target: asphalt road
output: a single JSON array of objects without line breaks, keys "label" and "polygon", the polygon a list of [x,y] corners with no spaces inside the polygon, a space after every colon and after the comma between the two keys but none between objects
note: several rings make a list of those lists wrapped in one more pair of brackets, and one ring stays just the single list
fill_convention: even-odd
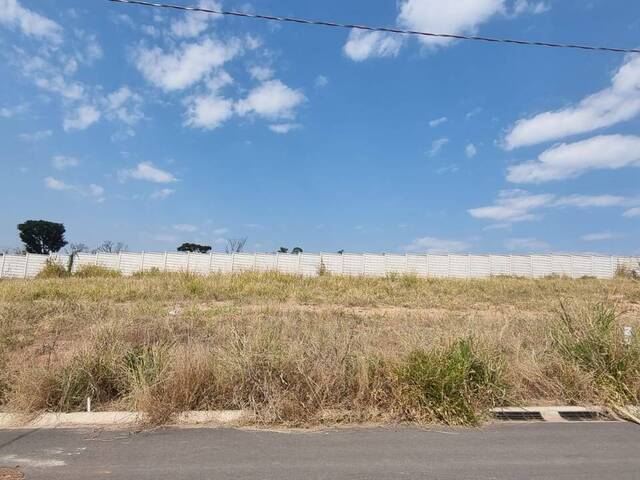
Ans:
[{"label": "asphalt road", "polygon": [[319,432],[289,433],[225,429],[188,429],[174,428],[141,433],[84,429],[23,430],[0,430],[0,466],[13,467],[19,465],[27,480],[132,479],[148,480],[179,479],[305,479],[475,479],[640,479],[640,426],[626,423],[574,423],[568,424],[511,424],[480,429],[437,429],[423,430],[412,428],[343,429]]}]

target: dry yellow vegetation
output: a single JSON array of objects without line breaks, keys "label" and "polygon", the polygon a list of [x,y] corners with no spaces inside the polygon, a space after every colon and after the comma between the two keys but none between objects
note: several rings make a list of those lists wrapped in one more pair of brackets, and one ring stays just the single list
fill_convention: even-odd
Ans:
[{"label": "dry yellow vegetation", "polygon": [[142,409],[155,424],[169,421],[178,411],[207,409],[250,409],[263,424],[309,425],[348,422],[440,422],[450,424],[479,424],[492,406],[539,403],[620,404],[637,403],[640,392],[640,343],[635,335],[627,345],[622,326],[640,327],[640,281],[622,277],[611,280],[552,278],[541,279],[493,278],[482,280],[422,279],[416,277],[360,278],[325,276],[305,278],[274,273],[251,273],[205,276],[151,273],[131,277],[105,276],[95,269],[80,276],[0,281],[0,401],[3,410],[28,412],[82,410],[87,395],[92,397],[94,409]]}]

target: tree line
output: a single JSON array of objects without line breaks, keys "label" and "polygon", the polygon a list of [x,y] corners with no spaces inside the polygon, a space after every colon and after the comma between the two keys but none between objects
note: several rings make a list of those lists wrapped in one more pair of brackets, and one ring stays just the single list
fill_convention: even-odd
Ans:
[{"label": "tree line", "polygon": [[[44,220],[28,220],[17,226],[20,239],[24,245],[24,252],[36,254],[47,254],[56,253],[66,247],[66,253],[72,255],[83,252],[100,253],[119,253],[127,250],[127,244],[107,240],[92,250],[83,243],[69,243],[65,238],[66,229],[63,224]],[[239,253],[244,251],[248,237],[227,239],[225,253]],[[178,252],[209,253],[213,248],[209,245],[203,245],[195,243],[186,242],[177,247]],[[286,247],[280,247],[275,253],[289,254],[303,254],[303,249],[297,246],[290,249]],[[342,254],[343,250],[337,252]]]}]

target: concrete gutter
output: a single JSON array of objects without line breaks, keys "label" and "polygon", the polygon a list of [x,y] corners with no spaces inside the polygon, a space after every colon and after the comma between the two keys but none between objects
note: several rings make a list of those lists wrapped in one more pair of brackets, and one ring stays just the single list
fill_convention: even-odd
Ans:
[{"label": "concrete gutter", "polygon": [[[0,413],[0,428],[48,428],[94,426],[130,426],[144,422],[146,416],[140,412],[76,412],[72,413],[45,413],[32,415],[26,414]],[[241,410],[231,410],[227,411],[194,411],[184,412],[176,416],[173,424],[192,426],[199,425],[234,425],[249,417],[249,413]]]},{"label": "concrete gutter", "polygon": [[[491,412],[495,418],[509,421],[526,420],[553,422],[586,421],[608,421],[617,420],[608,409],[598,406],[592,407],[570,406],[528,406],[526,407],[505,407],[492,409]],[[572,417],[576,418],[573,421]]]}]

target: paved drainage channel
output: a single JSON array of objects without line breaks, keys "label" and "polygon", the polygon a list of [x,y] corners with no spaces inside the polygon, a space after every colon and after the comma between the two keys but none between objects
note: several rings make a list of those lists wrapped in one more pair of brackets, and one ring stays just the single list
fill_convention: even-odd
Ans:
[{"label": "paved drainage channel", "polygon": [[619,421],[621,420],[601,408],[567,407],[507,407],[493,409],[492,414],[494,418],[501,421],[514,422],[533,422],[537,421],[546,422],[567,422],[604,421]]}]

